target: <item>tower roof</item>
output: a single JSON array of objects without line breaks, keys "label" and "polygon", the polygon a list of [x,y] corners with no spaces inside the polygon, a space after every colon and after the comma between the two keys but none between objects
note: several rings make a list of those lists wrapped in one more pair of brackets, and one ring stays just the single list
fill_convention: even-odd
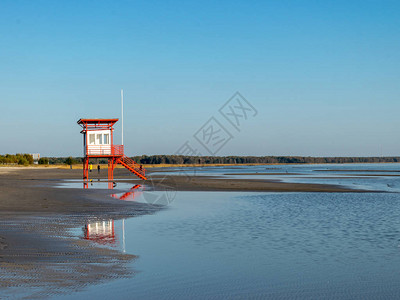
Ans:
[{"label": "tower roof", "polygon": [[111,129],[113,126],[119,119],[115,118],[113,119],[80,119],[76,122],[84,129]]}]

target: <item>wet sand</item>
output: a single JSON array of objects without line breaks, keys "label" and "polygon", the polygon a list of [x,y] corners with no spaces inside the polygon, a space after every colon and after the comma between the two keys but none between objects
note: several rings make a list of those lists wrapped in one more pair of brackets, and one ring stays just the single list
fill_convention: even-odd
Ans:
[{"label": "wet sand", "polygon": [[[82,170],[56,169],[23,168],[13,169],[6,173],[2,167],[3,171],[0,175],[0,214],[41,214],[77,214],[81,213],[98,214],[121,214],[134,215],[148,213],[148,207],[141,206],[137,203],[125,202],[114,199],[109,196],[110,192],[106,190],[59,188],[54,188],[53,186],[60,183],[65,179],[80,179],[82,175]],[[106,170],[100,175],[107,176]],[[98,174],[93,173],[93,179]],[[125,178],[133,178],[129,176]]]},{"label": "wet sand", "polygon": [[29,168],[17,168],[9,169],[0,167],[0,294],[18,298],[25,297],[29,299],[51,297],[59,294],[68,293],[85,288],[88,284],[96,284],[117,278],[125,278],[134,276],[135,271],[129,266],[136,256],[124,254],[115,249],[100,247],[85,239],[77,239],[68,233],[71,228],[83,228],[89,221],[99,221],[151,214],[162,208],[156,206],[117,200],[109,196],[109,191],[58,188],[51,187],[62,179],[73,178],[80,178],[82,170],[68,170]]},{"label": "wet sand", "polygon": [[41,299],[84,289],[86,285],[97,284],[118,278],[128,278],[135,275],[135,271],[127,265],[135,260],[137,256],[122,253],[116,249],[97,247],[90,241],[83,239],[76,239],[69,235],[68,230],[73,228],[82,226],[86,218],[82,216],[74,216],[62,217],[58,216],[42,218],[34,217],[18,217],[4,219],[0,221],[2,247],[0,247],[0,295],[4,296],[9,295],[15,298]]},{"label": "wet sand", "polygon": [[[0,214],[41,214],[77,214],[81,213],[96,214],[137,215],[150,213],[155,209],[137,203],[125,202],[109,197],[110,192],[105,190],[62,188],[54,188],[53,185],[61,183],[65,179],[72,179],[81,180],[82,170],[76,169],[23,168],[0,168]],[[203,176],[190,176],[190,174],[170,173],[168,175],[148,173],[150,179],[144,182],[133,176],[125,169],[115,169],[115,179],[125,180],[134,184],[146,184],[156,189],[163,189],[166,181],[171,182],[171,187],[179,191],[254,191],[277,192],[363,192],[333,185],[292,183],[286,183],[275,180],[249,179],[231,179]],[[96,179],[100,178],[105,179],[107,175],[106,169],[98,175],[97,170],[90,173],[90,178]]]},{"label": "wet sand", "polygon": [[[96,247],[88,241],[71,237],[68,233],[68,229],[83,227],[90,219],[103,220],[124,218],[155,213],[163,207],[144,203],[126,202],[112,198],[109,190],[62,188],[53,188],[65,179],[81,180],[82,170],[76,169],[31,168],[0,168],[0,273],[0,291],[16,291],[20,293],[27,293],[28,298],[40,298],[84,288],[86,284],[94,284],[115,278],[133,276],[135,272],[127,264],[136,258],[131,255],[125,255],[116,250]],[[145,184],[151,189],[162,190],[166,188],[181,191],[254,191],[277,192],[360,192],[332,185],[286,183],[270,180],[229,179],[203,176],[188,176],[180,173],[156,174],[149,173],[150,178]],[[115,178],[135,184],[143,184],[143,181],[137,179],[124,169],[115,169]],[[106,178],[107,172],[103,169],[99,176],[97,170],[89,174],[92,179]]]},{"label": "wet sand", "polygon": [[[229,191],[264,192],[328,192],[332,193],[345,192],[367,192],[363,190],[356,190],[334,185],[313,184],[291,183],[281,182],[277,180],[245,179],[229,179],[221,178],[201,177],[199,176],[187,178],[184,176],[170,176],[169,180],[171,186],[176,186],[176,190],[181,191]],[[159,186],[163,179],[156,177],[152,180],[156,189]]]}]

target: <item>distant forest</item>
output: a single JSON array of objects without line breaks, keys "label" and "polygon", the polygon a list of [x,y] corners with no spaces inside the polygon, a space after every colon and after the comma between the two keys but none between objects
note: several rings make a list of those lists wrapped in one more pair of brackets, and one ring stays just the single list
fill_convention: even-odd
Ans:
[{"label": "distant forest", "polygon": [[[341,163],[389,163],[400,162],[400,157],[312,157],[290,156],[189,156],[167,155],[153,155],[151,156],[144,155],[131,157],[135,161],[140,164],[185,164],[189,165],[194,164],[276,164],[305,164],[309,163],[314,164]],[[10,164],[29,165],[34,163],[32,156],[29,154],[17,154],[15,155],[8,154],[4,155],[0,155],[0,164]],[[82,157],[43,157],[37,162],[40,164],[66,164],[68,165],[82,163]],[[92,163],[106,164],[108,159],[93,159]]]},{"label": "distant forest", "polygon": [[0,155],[0,164],[10,164],[27,165],[32,164],[34,163],[33,156],[29,154],[16,154],[14,155],[8,154],[4,155]]},{"label": "distant forest", "polygon": [[[338,163],[389,163],[400,162],[400,157],[312,157],[290,156],[189,156],[167,155],[153,155],[151,156],[144,155],[131,157],[131,158],[139,164],[221,164],[303,164],[310,163],[315,164]],[[68,165],[72,159],[72,163],[82,163],[82,158],[48,157],[49,164],[65,164],[68,160]],[[107,159],[99,159],[99,161],[93,159],[93,163],[107,163]]]}]

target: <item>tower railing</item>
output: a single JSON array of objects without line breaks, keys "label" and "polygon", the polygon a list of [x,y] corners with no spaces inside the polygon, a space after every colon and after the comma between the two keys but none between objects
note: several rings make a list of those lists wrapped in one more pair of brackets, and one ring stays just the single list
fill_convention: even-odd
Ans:
[{"label": "tower railing", "polygon": [[124,154],[124,146],[122,145],[88,145],[86,151],[86,155],[89,156],[123,156]]}]

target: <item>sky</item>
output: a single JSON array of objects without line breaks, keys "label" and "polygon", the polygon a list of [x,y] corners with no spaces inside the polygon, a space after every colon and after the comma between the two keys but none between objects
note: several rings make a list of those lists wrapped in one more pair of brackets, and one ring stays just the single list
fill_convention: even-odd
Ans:
[{"label": "sky", "polygon": [[[81,156],[83,151],[81,130],[76,122],[81,118],[121,118],[120,90],[124,89],[124,146],[127,155],[175,154],[186,142],[203,155],[379,156],[400,155],[400,83],[400,1],[110,1],[36,1],[0,0],[0,97],[2,137],[0,141],[0,153],[39,153],[43,156]],[[240,119],[240,129],[235,128],[219,111],[236,92],[240,93],[254,109]],[[194,136],[207,125],[210,118],[217,121],[229,138],[220,149],[208,149]],[[121,121],[116,124],[114,144],[121,144]]]}]

